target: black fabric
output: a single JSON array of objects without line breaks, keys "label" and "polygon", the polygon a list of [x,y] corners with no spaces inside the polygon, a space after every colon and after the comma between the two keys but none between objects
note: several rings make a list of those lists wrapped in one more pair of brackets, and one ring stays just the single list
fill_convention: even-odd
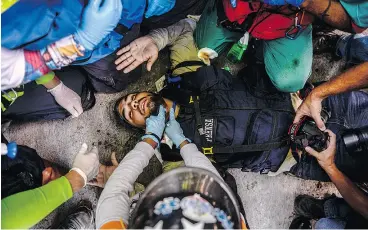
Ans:
[{"label": "black fabric", "polygon": [[[342,139],[342,134],[349,129],[358,129],[368,125],[368,94],[360,91],[353,91],[328,97],[322,102],[322,106],[332,113],[326,124],[326,128],[330,130],[336,134],[336,149],[335,162],[337,167],[341,171],[354,182],[368,182],[368,154],[363,152],[355,154],[353,153],[348,153]],[[304,179],[323,181],[330,181],[329,177],[323,169],[319,165],[316,159],[308,154],[303,154],[299,162],[290,169],[291,173]]]},{"label": "black fabric", "polygon": [[167,27],[187,17],[187,15],[201,15],[207,2],[206,0],[176,0],[175,6],[168,12],[164,14],[159,16],[155,16],[148,18],[144,18],[144,19],[141,25],[143,34],[147,34],[151,29],[163,28]]},{"label": "black fabric", "polygon": [[[212,66],[206,66],[199,69],[195,72],[187,73],[180,76],[182,80],[176,83],[170,84],[162,91],[162,95],[167,98],[177,102],[181,107],[179,115],[177,119],[181,125],[185,136],[194,142],[199,148],[203,147],[197,128],[193,103],[189,103],[197,94],[199,97],[199,104],[202,122],[206,135],[207,147],[213,146],[218,148],[267,143],[281,140],[287,136],[288,129],[292,122],[294,116],[294,112],[289,94],[281,93],[279,98],[272,97],[268,98],[263,95],[261,97],[250,90],[243,80],[246,76],[241,78],[232,76],[229,72]],[[282,147],[273,149],[269,151],[240,152],[233,154],[225,154],[220,155],[215,152],[213,156],[217,162],[226,167],[237,167],[241,168],[245,171],[250,171],[267,173],[269,171],[276,171],[284,160],[289,149],[288,144]],[[249,72],[249,78],[254,77],[258,77]],[[259,77],[269,77],[260,74]],[[234,163],[227,164],[230,161]]]},{"label": "black fabric", "polygon": [[45,166],[42,159],[37,153],[34,149],[24,146],[18,145],[17,155],[15,159],[11,159],[6,156],[2,156],[1,163],[1,197],[2,199],[13,194],[32,189],[42,186],[42,172],[45,168]]},{"label": "black fabric", "polygon": [[[114,62],[117,58],[116,51],[116,52],[105,57],[93,63],[82,66],[88,73],[89,78],[96,92],[110,93],[114,93],[119,92],[125,89],[128,85],[137,81],[141,77],[142,71],[142,67],[140,66],[128,73],[123,73],[123,71],[118,71]],[[125,33],[123,38],[120,43],[120,47],[124,47],[130,43],[134,40],[139,37],[140,31],[140,24],[134,24],[130,30]]]},{"label": "black fabric", "polygon": [[[2,119],[6,119],[16,121],[29,121],[44,120],[63,119],[70,116],[70,113],[68,112],[56,102],[54,98],[43,85],[37,85],[34,81],[24,85],[24,95],[16,99],[16,100],[6,111],[2,113]],[[95,97],[91,87],[87,81],[85,74],[78,68],[74,67],[68,67],[59,71],[55,71],[56,76],[68,87],[81,96],[82,104],[84,111],[88,110],[94,106],[95,102]]]}]

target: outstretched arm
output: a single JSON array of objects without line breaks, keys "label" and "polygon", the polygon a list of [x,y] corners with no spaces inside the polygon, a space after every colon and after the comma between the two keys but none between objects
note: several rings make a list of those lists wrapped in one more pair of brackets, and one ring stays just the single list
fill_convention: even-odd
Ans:
[{"label": "outstretched arm", "polygon": [[136,180],[143,170],[148,164],[150,159],[154,154],[154,148],[149,144],[145,142],[139,142],[125,157],[110,177],[99,199],[96,212],[96,226],[98,230],[104,225],[114,224],[114,222],[128,224],[129,218],[130,203],[129,192],[133,190],[133,185]]},{"label": "outstretched arm", "polygon": [[191,23],[189,19],[183,19],[173,25],[166,28],[162,28],[151,31],[148,35],[139,38],[135,40],[131,43],[117,52],[117,55],[120,57],[114,62],[117,66],[117,70],[122,70],[126,73],[130,72],[143,63],[147,60],[147,70],[150,71],[154,62],[158,59],[158,52],[167,46],[172,44],[184,34],[195,29],[195,22]]},{"label": "outstretched arm", "polygon": [[335,95],[342,93],[360,89],[368,87],[368,61],[361,64],[352,68],[329,81],[324,83],[320,85],[314,89],[312,91],[303,102],[301,106],[297,109],[295,120],[294,118],[294,123],[298,122],[303,116],[310,116],[315,120],[317,125],[321,130],[325,130],[325,125],[321,119],[320,115],[322,107],[322,100],[330,96]]},{"label": "outstretched arm", "polygon": [[368,219],[368,196],[363,193],[355,184],[338,169],[336,165],[334,160],[336,152],[336,136],[332,131],[328,130],[327,131],[330,137],[330,142],[328,148],[320,153],[316,151],[309,147],[306,148],[306,151],[315,157],[320,165],[325,171],[329,176],[331,180],[335,185],[344,199],[352,208],[363,216]]},{"label": "outstretched arm", "polygon": [[301,5],[301,7],[321,19],[326,23],[335,28],[346,31],[351,31],[351,20],[344,8],[339,1],[329,0],[305,0]]},{"label": "outstretched arm", "polygon": [[129,220],[130,203],[129,192],[133,190],[133,185],[136,180],[143,170],[148,164],[150,159],[154,154],[154,149],[159,144],[163,134],[165,126],[165,109],[160,105],[160,113],[156,116],[150,116],[146,121],[146,134],[142,137],[143,141],[137,144],[134,149],[127,154],[108,180],[104,189],[98,202],[96,213],[96,226],[98,229],[103,228],[113,228],[117,229],[125,227]]}]

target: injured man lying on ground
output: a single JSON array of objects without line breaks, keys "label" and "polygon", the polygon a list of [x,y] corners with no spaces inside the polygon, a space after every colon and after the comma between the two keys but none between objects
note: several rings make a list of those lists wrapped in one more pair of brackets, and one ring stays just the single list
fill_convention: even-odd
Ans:
[{"label": "injured man lying on ground", "polygon": [[[322,181],[328,181],[329,177],[319,165],[314,157],[302,152],[290,139],[289,130],[292,125],[296,110],[312,86],[308,84],[297,94],[279,92],[270,81],[265,70],[264,64],[250,63],[235,76],[223,69],[213,66],[205,66],[197,56],[197,50],[193,40],[193,25],[189,18],[171,27],[153,31],[147,36],[138,39],[133,42],[145,41],[145,47],[157,45],[159,51],[168,44],[171,52],[170,57],[172,65],[171,73],[167,74],[163,88],[158,93],[146,92],[137,92],[126,95],[117,101],[115,107],[115,112],[119,120],[123,123],[142,130],[145,128],[145,120],[152,114],[156,114],[160,105],[164,105],[168,118],[170,109],[175,107],[175,115],[183,130],[185,136],[195,143],[202,152],[222,166],[240,168],[244,171],[260,172],[264,174],[275,175],[282,172],[287,172],[298,177]],[[326,113],[326,127],[334,132],[337,136],[337,152],[335,160],[336,164],[341,171],[354,181],[368,181],[368,154],[349,154],[341,137],[346,130],[363,128],[368,125],[368,94],[358,91],[352,92],[332,96],[323,101],[323,106]],[[170,146],[170,140],[163,138],[166,145],[162,145],[160,151],[164,160],[173,161],[176,155],[179,161],[180,156],[176,146]],[[175,28],[181,24],[180,32]]]}]

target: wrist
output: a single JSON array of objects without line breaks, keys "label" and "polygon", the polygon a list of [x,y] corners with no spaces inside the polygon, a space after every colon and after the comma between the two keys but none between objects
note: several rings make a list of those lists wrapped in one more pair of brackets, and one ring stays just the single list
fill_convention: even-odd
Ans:
[{"label": "wrist", "polygon": [[311,3],[313,0],[305,0],[300,6],[300,8],[308,8]]},{"label": "wrist", "polygon": [[85,182],[83,177],[77,172],[73,170],[70,170],[65,176],[69,182],[71,186],[73,193],[80,191],[84,186]]},{"label": "wrist", "polygon": [[320,87],[317,87],[310,92],[310,96],[312,101],[318,101],[322,102],[322,100],[326,98],[326,97],[323,90],[322,91],[322,87],[318,86]]},{"label": "wrist", "polygon": [[47,89],[47,85],[51,82],[56,78],[55,73],[52,71],[50,71],[50,72],[44,75],[43,75],[34,81],[38,84],[36,85],[41,85],[41,84],[45,86]]},{"label": "wrist", "polygon": [[42,84],[44,87],[48,89],[48,91],[52,90],[61,84],[61,83],[60,79],[56,76],[48,82]]},{"label": "wrist", "polygon": [[71,171],[75,172],[79,174],[82,179],[83,177],[83,187],[86,186],[87,182],[88,182],[87,177],[87,175],[79,168],[73,167],[70,171],[71,173]]},{"label": "wrist", "polygon": [[334,175],[339,172],[339,169],[335,166],[337,165],[334,164],[330,165],[323,167],[324,170],[330,177]]},{"label": "wrist", "polygon": [[185,139],[179,146],[180,150],[181,149],[186,145],[190,143],[189,141]]},{"label": "wrist", "polygon": [[143,140],[142,141],[147,143],[152,146],[153,149],[156,149],[158,145],[154,140],[148,137],[147,138],[143,138]]}]

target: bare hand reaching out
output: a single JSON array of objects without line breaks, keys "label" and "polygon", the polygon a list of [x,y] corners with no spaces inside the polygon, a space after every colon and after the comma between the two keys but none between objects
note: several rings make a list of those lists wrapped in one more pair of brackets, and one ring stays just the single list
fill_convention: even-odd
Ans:
[{"label": "bare hand reaching out", "polygon": [[125,47],[121,49],[117,52],[118,57],[115,62],[117,70],[123,70],[124,73],[128,73],[133,70],[147,60],[147,70],[150,71],[154,62],[157,60],[159,51],[157,46],[153,40],[147,36],[138,38]]},{"label": "bare hand reaching out", "polygon": [[293,123],[298,123],[303,116],[308,116],[314,119],[315,122],[319,129],[323,131],[326,129],[325,125],[321,118],[322,104],[322,99],[313,95],[313,90],[306,98],[296,111],[296,115]]}]

